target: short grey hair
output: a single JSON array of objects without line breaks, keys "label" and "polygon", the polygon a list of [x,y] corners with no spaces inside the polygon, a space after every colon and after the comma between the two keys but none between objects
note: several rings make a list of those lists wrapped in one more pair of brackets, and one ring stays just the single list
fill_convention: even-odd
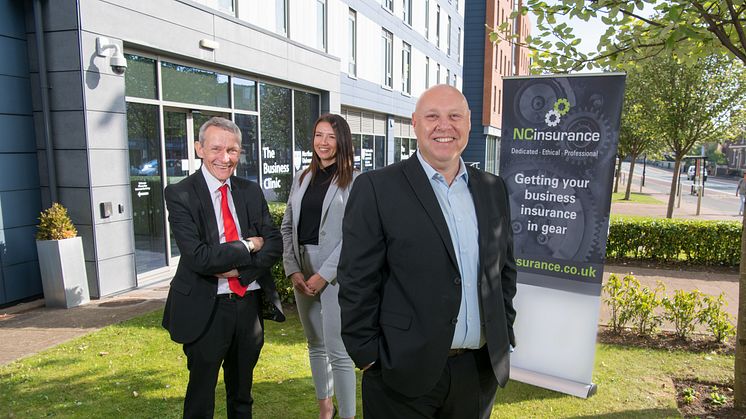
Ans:
[{"label": "short grey hair", "polygon": [[230,132],[236,136],[240,146],[242,143],[242,134],[239,127],[232,121],[228,119],[221,117],[216,116],[211,118],[200,127],[198,137],[200,144],[204,145],[205,138],[204,136],[207,129],[213,126],[224,130]]}]

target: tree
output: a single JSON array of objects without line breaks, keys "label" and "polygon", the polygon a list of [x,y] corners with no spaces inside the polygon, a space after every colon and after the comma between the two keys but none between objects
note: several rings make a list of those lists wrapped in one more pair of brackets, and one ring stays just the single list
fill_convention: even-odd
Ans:
[{"label": "tree", "polygon": [[[746,64],[746,4],[741,0],[631,0],[557,0],[550,3],[544,0],[528,0],[511,15],[531,13],[536,16],[537,34],[526,38],[525,45],[534,52],[533,57],[535,66],[550,72],[565,72],[587,68],[605,68],[630,58],[662,56],[673,51],[686,52],[681,58],[693,61],[717,53],[728,54]],[[596,52],[585,53],[577,49],[581,41],[573,32],[573,27],[565,23],[557,23],[557,15],[588,21],[593,18],[600,19],[608,28],[600,39]],[[494,29],[489,38],[494,42],[499,39],[518,43],[518,37],[505,30],[510,26],[510,19]],[[547,39],[552,36],[556,38],[555,43]]]},{"label": "tree", "polygon": [[631,161],[624,199],[630,200],[631,186],[636,160],[643,153],[657,152],[661,147],[660,135],[656,135],[656,128],[658,124],[658,111],[655,99],[648,93],[651,81],[645,74],[646,61],[634,62],[619,66],[619,70],[627,70],[627,74],[624,104],[624,111],[621,121],[618,150],[620,155],[629,156]]},{"label": "tree", "polygon": [[682,160],[692,149],[695,144],[717,140],[729,125],[730,113],[731,109],[741,107],[746,89],[742,65],[732,65],[732,61],[722,56],[711,56],[702,58],[688,65],[683,65],[672,55],[658,56],[655,60],[648,60],[639,66],[641,70],[640,74],[647,79],[648,87],[645,92],[654,108],[647,111],[656,116],[653,133],[662,137],[666,148],[674,154],[674,166],[667,211],[667,217],[672,218],[675,197]]}]

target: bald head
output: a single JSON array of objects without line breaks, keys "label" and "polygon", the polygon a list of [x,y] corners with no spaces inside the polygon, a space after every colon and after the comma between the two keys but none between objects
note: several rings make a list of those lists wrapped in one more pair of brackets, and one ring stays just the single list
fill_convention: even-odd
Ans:
[{"label": "bald head", "polygon": [[467,101],[464,95],[459,90],[452,86],[447,84],[438,84],[428,89],[418,98],[415,109],[415,113],[421,112],[423,105],[427,105],[432,101],[432,97],[445,96],[455,98],[460,106],[461,104],[468,113],[469,110]]}]

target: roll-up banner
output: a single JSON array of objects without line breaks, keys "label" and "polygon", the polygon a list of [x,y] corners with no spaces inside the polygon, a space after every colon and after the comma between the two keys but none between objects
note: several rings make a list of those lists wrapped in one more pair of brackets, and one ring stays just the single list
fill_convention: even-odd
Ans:
[{"label": "roll-up banner", "polygon": [[514,302],[518,313],[515,324],[516,347],[511,359],[511,379],[585,398],[595,393],[596,387],[592,380],[612,186],[625,82],[623,72],[560,76],[512,77],[504,79],[504,94],[500,168],[500,174],[506,181],[510,197],[514,250],[518,274],[518,291]]}]

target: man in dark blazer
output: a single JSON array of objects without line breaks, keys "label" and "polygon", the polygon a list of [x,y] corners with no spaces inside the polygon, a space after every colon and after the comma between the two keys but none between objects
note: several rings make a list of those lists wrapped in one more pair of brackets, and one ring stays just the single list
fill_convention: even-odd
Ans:
[{"label": "man in dark blazer", "polygon": [[[189,371],[189,380],[184,405],[184,418],[213,418],[216,384],[221,365],[224,372],[228,418],[250,418],[253,400],[251,394],[252,376],[263,342],[263,310],[271,320],[285,321],[270,269],[282,254],[282,239],[270,216],[267,204],[257,183],[233,176],[241,150],[241,131],[232,121],[217,117],[209,120],[200,129],[199,142],[195,144],[197,155],[203,159],[202,168],[180,182],[166,187],[165,195],[171,229],[181,254],[177,270],[170,287],[162,323],[175,342],[182,343]],[[270,303],[261,306],[264,298]]]},{"label": "man in dark blazer", "polygon": [[517,286],[507,191],[503,180],[496,176],[465,165],[460,156],[468,141],[470,114],[465,98],[457,89],[447,85],[439,85],[427,90],[419,99],[412,117],[418,145],[418,152],[407,160],[378,170],[361,174],[353,186],[344,217],[343,241],[338,272],[343,341],[355,364],[364,371],[362,386],[364,418],[489,418],[498,385],[505,386],[509,373],[509,354],[514,343],[513,325],[516,313],[512,305]]}]

